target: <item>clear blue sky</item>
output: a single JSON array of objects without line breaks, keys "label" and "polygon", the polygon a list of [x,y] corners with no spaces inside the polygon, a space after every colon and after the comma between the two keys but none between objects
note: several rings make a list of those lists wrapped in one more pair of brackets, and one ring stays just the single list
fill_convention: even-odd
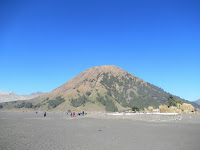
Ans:
[{"label": "clear blue sky", "polygon": [[101,0],[97,1],[77,0],[54,0],[23,0],[0,0],[0,90],[5,91],[13,91],[17,94],[27,94],[38,91],[49,92],[67,81],[81,72],[91,67],[102,65],[116,65],[146,81],[162,88],[166,91],[191,101],[200,98],[200,0],[176,0],[171,1],[160,0],[156,1],[142,0],[123,0],[119,1],[115,0]]}]

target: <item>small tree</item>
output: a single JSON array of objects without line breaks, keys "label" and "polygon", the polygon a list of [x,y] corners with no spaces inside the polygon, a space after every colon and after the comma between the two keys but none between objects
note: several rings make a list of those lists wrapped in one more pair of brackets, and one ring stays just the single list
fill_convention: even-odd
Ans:
[{"label": "small tree", "polygon": [[180,99],[178,99],[177,102],[178,103],[181,105],[183,104],[183,101]]},{"label": "small tree", "polygon": [[180,108],[182,111],[182,112],[187,114],[193,112],[194,110],[194,108],[191,104],[183,103],[184,104],[180,106]]},{"label": "small tree", "polygon": [[161,105],[159,106],[160,112],[164,113],[168,112],[169,109],[167,105]]},{"label": "small tree", "polygon": [[148,109],[149,112],[153,112],[153,109],[155,109],[151,106],[149,106]]},{"label": "small tree", "polygon": [[169,95],[168,99],[166,103],[166,104],[168,107],[175,106],[176,107],[177,106],[177,102],[176,101],[172,95]]},{"label": "small tree", "polygon": [[139,108],[137,106],[133,106],[132,109],[132,111],[139,111]]},{"label": "small tree", "polygon": [[91,95],[91,92],[86,92],[86,95],[89,96]]}]

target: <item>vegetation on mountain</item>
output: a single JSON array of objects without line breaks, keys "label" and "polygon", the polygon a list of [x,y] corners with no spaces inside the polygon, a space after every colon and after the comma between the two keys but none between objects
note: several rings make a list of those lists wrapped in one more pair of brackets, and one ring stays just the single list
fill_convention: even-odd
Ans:
[{"label": "vegetation on mountain", "polygon": [[32,108],[33,104],[32,106],[32,103],[28,102],[26,103],[25,103],[24,107],[27,108]]},{"label": "vegetation on mountain", "polygon": [[[142,81],[138,82],[136,82],[137,78],[136,77],[132,77],[132,75],[128,74],[128,73],[120,79],[119,77],[111,76],[108,75],[108,73],[104,73],[102,74],[103,78],[101,82],[101,83],[107,90],[107,95],[112,96],[112,98],[124,107],[130,107],[134,105],[136,105],[140,108],[143,108],[148,106],[151,105],[158,107],[159,105],[160,104],[166,101],[166,97],[169,95],[167,94],[163,95],[164,97],[163,97],[158,94],[160,91],[164,92],[164,91],[158,88],[156,88],[150,84],[145,85]],[[118,91],[117,87],[121,88]]]},{"label": "vegetation on mountain", "polygon": [[58,97],[56,97],[56,99],[48,101],[48,108],[55,108],[56,107],[65,101],[65,99],[64,99],[60,96]]},{"label": "vegetation on mountain", "polygon": [[23,101],[21,101],[14,107],[19,108],[24,108],[22,107],[27,108],[32,108],[33,104],[32,106],[32,103]]},{"label": "vegetation on mountain", "polygon": [[71,105],[74,107],[79,107],[85,104],[87,104],[85,103],[89,101],[89,99],[84,95],[82,96],[77,97],[79,98],[73,99],[72,97],[71,101]]},{"label": "vegetation on mountain", "polygon": [[139,108],[137,106],[133,106],[132,109],[132,111],[139,111]]},{"label": "vegetation on mountain", "polygon": [[86,95],[89,96],[91,95],[91,92],[86,92]]},{"label": "vegetation on mountain", "polygon": [[113,101],[107,96],[105,96],[105,98],[101,96],[102,97],[97,97],[97,101],[98,101],[103,105],[105,106],[106,111],[110,112],[114,112],[118,111],[118,109],[115,105]]},{"label": "vegetation on mountain", "polygon": [[175,106],[176,107],[177,106],[177,102],[172,95],[169,95],[168,99],[166,103],[168,107]]},{"label": "vegetation on mountain", "polygon": [[177,104],[181,104],[182,106],[183,102],[181,99],[178,99],[177,102]]},{"label": "vegetation on mountain", "polygon": [[32,108],[36,108],[34,109],[39,108],[43,105],[40,103],[37,104],[32,106]]}]

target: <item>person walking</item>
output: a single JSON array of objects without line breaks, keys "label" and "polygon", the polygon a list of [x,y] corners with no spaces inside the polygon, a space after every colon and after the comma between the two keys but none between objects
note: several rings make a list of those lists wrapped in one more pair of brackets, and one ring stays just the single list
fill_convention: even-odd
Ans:
[{"label": "person walking", "polygon": [[46,117],[46,112],[44,112],[43,116]]},{"label": "person walking", "polygon": [[75,117],[75,112],[73,112],[73,117]]}]

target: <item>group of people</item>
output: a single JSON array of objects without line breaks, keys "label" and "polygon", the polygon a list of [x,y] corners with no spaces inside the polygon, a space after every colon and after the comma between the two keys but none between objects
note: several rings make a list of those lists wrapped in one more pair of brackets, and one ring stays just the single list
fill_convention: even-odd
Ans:
[{"label": "group of people", "polygon": [[[77,116],[83,116],[85,115],[85,112],[83,110],[82,113],[80,112],[77,113]],[[76,116],[75,112],[70,112],[70,116],[73,117],[75,117]],[[69,114],[68,112],[67,115]]]},{"label": "group of people", "polygon": [[[83,110],[82,112],[78,112],[77,115],[80,116],[84,116],[85,114],[85,112]],[[75,112],[70,112],[70,115],[71,117],[75,117],[76,116]],[[46,117],[46,112],[44,112],[43,115],[43,117]],[[68,116],[68,111],[67,114]],[[37,112],[36,111],[36,113],[37,113]]]},{"label": "group of people", "polygon": [[70,115],[71,117],[75,117],[75,112],[72,113],[71,111]]}]

